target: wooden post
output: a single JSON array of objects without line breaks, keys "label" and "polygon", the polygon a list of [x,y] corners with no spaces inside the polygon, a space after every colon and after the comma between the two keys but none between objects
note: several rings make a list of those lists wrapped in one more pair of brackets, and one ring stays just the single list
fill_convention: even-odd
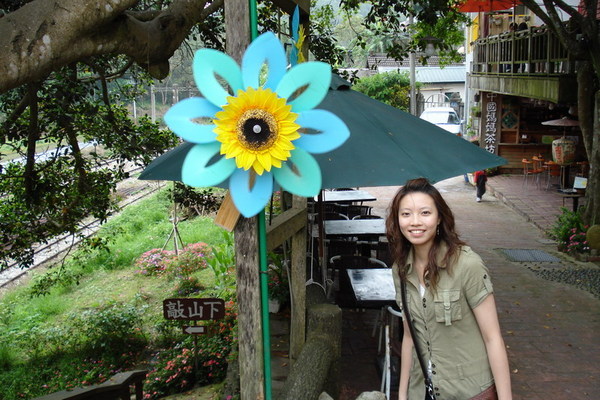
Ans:
[{"label": "wooden post", "polygon": [[[306,339],[305,317],[306,313],[306,258],[307,240],[306,217],[305,219],[304,228],[297,231],[292,237],[291,245],[292,249],[291,262],[291,272],[292,292],[293,306],[291,312],[290,345],[290,349],[289,353],[290,359],[295,360],[298,358]],[[293,201],[293,208],[306,210],[306,198],[294,196]]]},{"label": "wooden post", "polygon": [[[264,369],[261,312],[261,303],[257,233],[257,218],[240,218],[234,230],[237,280],[239,357],[241,400],[261,400],[265,399],[264,384]],[[250,42],[249,7],[247,0],[229,0],[224,4],[227,44],[227,53],[240,63],[243,54]]]}]

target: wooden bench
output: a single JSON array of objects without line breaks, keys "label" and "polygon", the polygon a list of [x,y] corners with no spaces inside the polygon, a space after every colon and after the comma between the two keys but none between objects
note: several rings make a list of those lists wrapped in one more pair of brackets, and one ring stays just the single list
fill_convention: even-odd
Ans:
[{"label": "wooden bench", "polygon": [[143,396],[143,381],[146,377],[148,370],[135,370],[119,373],[115,375],[105,382],[101,384],[75,388],[71,390],[65,390],[36,398],[35,400],[78,400],[82,399],[89,400],[131,400],[131,395],[130,386],[135,384],[135,400],[142,400]]}]

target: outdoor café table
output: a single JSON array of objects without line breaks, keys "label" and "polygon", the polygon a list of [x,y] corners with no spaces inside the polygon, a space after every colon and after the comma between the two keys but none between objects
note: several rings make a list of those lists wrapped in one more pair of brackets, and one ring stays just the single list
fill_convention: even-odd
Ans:
[{"label": "outdoor caf\u00e9 table", "polygon": [[563,203],[563,208],[564,206],[565,200],[569,198],[572,199],[573,204],[572,205],[572,209],[575,213],[578,210],[579,206],[579,199],[586,196],[584,192],[580,192],[574,189],[559,189],[558,192],[561,197],[562,197]]},{"label": "outdoor caf\u00e9 table", "polygon": [[356,301],[357,307],[362,308],[380,308],[389,305],[393,306],[396,305],[396,294],[392,274],[392,268],[369,268],[365,269],[346,269]]},{"label": "outdoor caf\u00e9 table", "polygon": [[357,220],[328,220],[324,221],[324,230],[326,235],[331,236],[346,236],[350,237],[373,236],[377,235],[382,236],[386,234],[385,223],[385,219],[361,219]]},{"label": "outdoor caf\u00e9 table", "polygon": [[[358,202],[373,201],[378,200],[368,192],[364,190],[350,190],[346,191],[322,191],[322,202],[347,203]],[[318,201],[318,196],[315,196],[315,201]]]}]

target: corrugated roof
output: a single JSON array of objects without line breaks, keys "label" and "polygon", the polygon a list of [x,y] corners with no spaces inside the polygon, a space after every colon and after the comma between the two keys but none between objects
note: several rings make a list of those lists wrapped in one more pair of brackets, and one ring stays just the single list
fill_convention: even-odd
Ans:
[{"label": "corrugated roof", "polygon": [[[416,81],[424,83],[441,83],[462,82],[466,82],[466,65],[460,66],[447,66],[443,68],[435,67],[416,67],[415,69]],[[409,72],[409,68],[405,67],[378,67],[377,69],[379,73],[396,71],[401,72]]]},{"label": "corrugated roof", "polygon": [[[393,58],[389,58],[386,53],[373,53],[368,55],[367,62],[367,68],[388,67],[409,67],[409,59],[407,58],[400,60],[394,60]],[[427,60],[427,66],[439,66],[439,55],[431,55]],[[450,64],[454,66],[459,65],[464,65],[465,60],[463,56],[462,61],[458,63]],[[418,58],[424,54],[417,54],[417,58]]]}]

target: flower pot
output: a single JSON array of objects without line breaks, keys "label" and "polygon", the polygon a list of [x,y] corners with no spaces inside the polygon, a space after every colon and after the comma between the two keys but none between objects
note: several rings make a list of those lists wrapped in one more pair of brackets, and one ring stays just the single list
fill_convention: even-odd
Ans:
[{"label": "flower pot", "polygon": [[269,299],[268,302],[269,309],[269,313],[275,313],[279,312],[280,306],[281,306],[279,301],[274,299]]}]

